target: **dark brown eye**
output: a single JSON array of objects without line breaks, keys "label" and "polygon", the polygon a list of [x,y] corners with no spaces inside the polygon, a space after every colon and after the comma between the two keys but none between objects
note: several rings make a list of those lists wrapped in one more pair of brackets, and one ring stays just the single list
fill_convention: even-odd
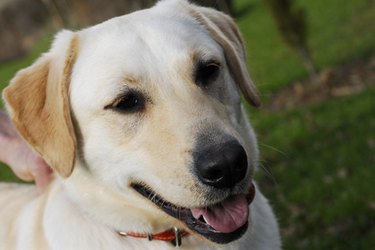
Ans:
[{"label": "dark brown eye", "polygon": [[202,61],[198,62],[198,63],[195,75],[195,81],[198,85],[206,87],[208,85],[213,81],[216,80],[220,72],[220,64],[214,61],[204,62]]},{"label": "dark brown eye", "polygon": [[142,111],[145,107],[145,97],[140,93],[135,91],[131,91],[116,99],[114,103],[105,107],[107,109],[109,108],[122,113],[133,113]]}]

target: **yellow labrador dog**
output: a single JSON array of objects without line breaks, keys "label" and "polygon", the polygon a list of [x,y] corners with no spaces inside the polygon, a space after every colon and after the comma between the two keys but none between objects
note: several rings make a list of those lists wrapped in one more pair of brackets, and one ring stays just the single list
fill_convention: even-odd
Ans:
[{"label": "yellow labrador dog", "polygon": [[112,19],[101,24],[77,32],[63,31],[57,35],[50,51],[41,56],[34,64],[18,73],[2,94],[13,122],[22,136],[55,170],[56,176],[47,191],[40,195],[33,185],[0,184],[0,249],[41,249],[77,250],[90,249],[169,249],[179,246],[183,249],[275,249],[281,248],[277,223],[268,203],[252,180],[258,157],[256,139],[240,101],[239,88],[247,100],[255,106],[259,105],[258,95],[247,71],[242,40],[237,28],[229,17],[212,9],[195,6],[183,0],[167,0],[159,2],[155,7]]}]

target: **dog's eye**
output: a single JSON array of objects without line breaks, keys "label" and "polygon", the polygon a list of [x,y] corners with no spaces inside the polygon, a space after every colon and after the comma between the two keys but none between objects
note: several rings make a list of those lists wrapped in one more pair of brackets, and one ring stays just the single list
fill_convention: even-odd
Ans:
[{"label": "dog's eye", "polygon": [[198,85],[206,87],[208,85],[217,78],[220,72],[220,65],[218,62],[212,61],[208,61],[210,62],[200,62],[198,63],[196,72],[195,77],[195,81]]},{"label": "dog's eye", "polygon": [[116,111],[124,113],[130,113],[139,112],[143,110],[145,106],[145,100],[144,96],[140,93],[133,91],[131,91],[116,99],[114,103],[105,107],[105,109],[110,108]]}]

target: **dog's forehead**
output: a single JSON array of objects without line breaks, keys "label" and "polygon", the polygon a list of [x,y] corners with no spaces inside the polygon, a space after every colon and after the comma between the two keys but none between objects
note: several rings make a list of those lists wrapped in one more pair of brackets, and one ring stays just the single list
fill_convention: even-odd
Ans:
[{"label": "dog's forehead", "polygon": [[[198,24],[192,17],[176,13],[166,13],[148,9],[112,19],[108,21],[80,32],[80,52],[74,70],[73,81],[73,89],[82,88],[78,93],[87,92],[86,97],[90,96],[88,89],[93,89],[91,97],[96,98],[101,95],[105,98],[111,98],[126,78],[141,79],[150,83],[159,81],[166,85],[178,84],[177,81],[169,81],[172,76],[176,79],[181,78],[192,77],[195,60],[204,59],[212,59],[223,60],[224,56],[221,48],[203,27]],[[75,82],[79,82],[79,86],[75,86]]]},{"label": "dog's forehead", "polygon": [[[150,66],[150,70],[155,69],[159,66],[165,68],[170,64],[175,65],[175,60],[184,59],[198,54],[205,57],[220,57],[222,53],[220,47],[203,27],[201,26],[191,16],[175,13],[165,13],[152,9],[140,11],[120,17],[115,18],[91,28],[84,30],[81,34],[81,47],[80,54],[85,58],[89,58],[93,62],[107,59],[112,61],[112,64],[120,65],[124,65],[128,71],[132,71],[132,66],[136,67],[136,71],[139,71],[138,63],[144,67]],[[161,69],[157,69],[159,73]]]}]

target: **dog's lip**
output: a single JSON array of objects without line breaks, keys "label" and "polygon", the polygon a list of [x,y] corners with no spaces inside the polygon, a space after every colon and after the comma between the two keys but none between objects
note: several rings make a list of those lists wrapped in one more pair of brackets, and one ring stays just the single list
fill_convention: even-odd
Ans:
[{"label": "dog's lip", "polygon": [[[191,230],[201,235],[207,239],[213,242],[220,244],[226,244],[235,240],[239,239],[246,231],[248,226],[248,222],[247,222],[232,232],[227,233],[223,233],[216,230],[206,223],[205,223],[198,219],[194,218],[193,214],[189,208],[181,207],[175,205],[163,199],[153,191],[149,188],[144,185],[138,183],[134,183],[130,185],[139,193],[143,196],[148,199],[169,215],[181,221]],[[252,184],[246,197],[249,204],[251,203],[254,197],[255,192],[254,185]]]}]

